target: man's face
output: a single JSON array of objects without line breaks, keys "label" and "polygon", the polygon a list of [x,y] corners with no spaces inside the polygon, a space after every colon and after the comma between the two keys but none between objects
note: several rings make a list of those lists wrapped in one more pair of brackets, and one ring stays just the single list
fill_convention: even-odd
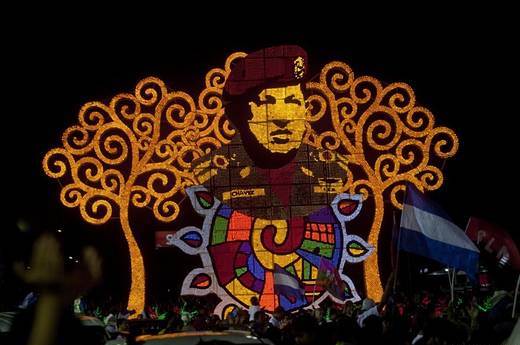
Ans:
[{"label": "man's face", "polygon": [[305,128],[305,103],[302,91],[299,85],[295,85],[277,88],[268,88],[261,91],[258,96],[258,103],[252,102],[248,102],[253,116],[248,122],[249,128],[260,144],[273,153],[286,153],[293,149],[298,148],[301,144]]}]

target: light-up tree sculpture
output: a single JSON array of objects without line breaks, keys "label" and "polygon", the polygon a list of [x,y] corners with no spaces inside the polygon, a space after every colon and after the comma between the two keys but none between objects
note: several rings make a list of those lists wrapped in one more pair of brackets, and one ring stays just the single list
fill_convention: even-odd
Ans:
[{"label": "light-up tree sculpture", "polygon": [[[62,135],[62,147],[49,150],[43,160],[43,167],[48,177],[60,179],[62,185],[60,200],[67,207],[78,207],[83,219],[92,224],[103,224],[114,218],[118,220],[129,247],[131,278],[128,308],[139,312],[144,309],[145,293],[145,272],[141,252],[133,232],[130,207],[151,208],[154,218],[163,222],[171,222],[178,217],[185,187],[199,183],[191,170],[191,162],[228,143],[235,133],[224,115],[224,108],[221,98],[223,86],[233,60],[242,57],[245,53],[234,53],[228,57],[224,68],[214,68],[206,75],[204,88],[195,101],[188,93],[168,90],[164,82],[157,78],[146,78],[138,83],[133,94],[125,93],[115,96],[109,103],[91,102],[84,105],[78,115],[79,124],[68,128]],[[434,118],[430,111],[416,105],[414,93],[408,85],[399,82],[384,86],[376,79],[364,76],[355,78],[350,66],[340,62],[332,62],[322,68],[319,80],[307,82],[309,108],[307,133],[304,140],[309,144],[331,150],[336,150],[348,157],[345,172],[347,178],[342,190],[351,193],[361,193],[365,199],[373,198],[375,209],[368,242],[376,247],[374,253],[365,263],[365,287],[369,296],[377,300],[382,293],[377,256],[377,246],[385,208],[384,199],[389,200],[394,207],[400,208],[405,182],[411,182],[422,190],[435,190],[443,184],[443,173],[438,167],[442,159],[454,156],[458,148],[458,139],[452,130],[444,127],[435,127]]]}]

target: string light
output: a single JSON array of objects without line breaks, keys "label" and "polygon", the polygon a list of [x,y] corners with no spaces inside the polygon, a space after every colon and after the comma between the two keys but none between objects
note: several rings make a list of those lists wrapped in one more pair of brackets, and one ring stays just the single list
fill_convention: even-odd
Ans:
[{"label": "string light", "polygon": [[[135,310],[137,316],[145,307],[145,273],[142,255],[134,236],[128,213],[130,207],[150,208],[157,221],[170,222],[178,218],[180,201],[185,198],[184,189],[199,182],[191,169],[191,161],[207,154],[230,142],[236,132],[224,116],[224,108],[221,96],[224,84],[234,60],[245,56],[245,53],[233,53],[227,58],[224,68],[213,68],[205,76],[205,87],[198,96],[197,101],[185,92],[168,90],[164,82],[156,77],[145,78],[138,83],[133,94],[123,93],[116,96],[107,104],[100,102],[88,102],[79,110],[78,124],[65,129],[62,138],[62,146],[48,151],[43,160],[43,169],[49,177],[62,180],[60,199],[65,207],[78,208],[83,219],[92,224],[99,225],[118,218],[129,248],[131,279],[128,304],[128,309]],[[406,83],[394,83],[384,86],[376,79],[368,76],[355,77],[351,67],[342,62],[332,62],[323,67],[318,77],[306,84],[308,108],[304,142],[319,148],[337,152],[346,157],[345,182],[341,190],[352,194],[361,193],[365,199],[373,198],[375,206],[368,241],[374,248],[374,253],[364,262],[366,291],[369,297],[377,300],[383,295],[377,253],[377,249],[383,216],[389,207],[388,200],[396,208],[402,208],[402,194],[406,182],[411,182],[421,190],[436,190],[443,184],[443,173],[430,159],[435,158],[445,159],[454,156],[458,149],[458,138],[450,128],[434,126],[434,117],[428,109],[417,105],[413,91]]]}]

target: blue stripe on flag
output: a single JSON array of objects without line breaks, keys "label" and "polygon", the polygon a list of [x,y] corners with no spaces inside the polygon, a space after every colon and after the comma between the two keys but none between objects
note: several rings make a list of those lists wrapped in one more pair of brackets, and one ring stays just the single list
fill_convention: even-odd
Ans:
[{"label": "blue stripe on flag", "polygon": [[274,275],[274,289],[276,294],[284,295],[288,298],[292,297],[294,300],[290,303],[296,303],[305,300],[304,288],[299,280],[295,277],[279,266],[275,264]]},{"label": "blue stripe on flag", "polygon": [[299,300],[304,298],[304,295],[301,294],[300,290],[291,288],[291,287],[284,285],[275,285],[275,293],[281,295],[285,296],[287,298],[290,296],[294,296],[295,300],[291,303],[295,303]]},{"label": "blue stripe on flag", "polygon": [[423,210],[429,213],[431,213],[451,221],[451,219],[447,213],[437,204],[431,200],[430,200],[422,193],[411,183],[407,183],[406,197],[405,204],[407,204]]}]

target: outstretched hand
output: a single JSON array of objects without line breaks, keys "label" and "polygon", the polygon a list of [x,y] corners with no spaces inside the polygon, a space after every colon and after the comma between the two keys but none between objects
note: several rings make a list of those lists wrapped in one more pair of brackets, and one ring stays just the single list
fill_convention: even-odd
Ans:
[{"label": "outstretched hand", "polygon": [[64,281],[64,260],[59,248],[59,244],[55,238],[46,234],[38,238],[34,244],[31,259],[31,263],[27,271],[21,261],[14,264],[14,272],[26,283],[40,288],[43,290],[52,289],[56,289],[62,286]]},{"label": "outstretched hand", "polygon": [[14,271],[23,281],[38,288],[43,293],[59,293],[62,297],[64,303],[72,302],[76,297],[87,291],[100,281],[102,273],[101,266],[101,260],[95,249],[91,247],[87,247],[83,250],[82,257],[82,264],[75,268],[70,272],[65,272],[64,258],[57,240],[52,235],[45,234],[36,240],[33,249],[31,260],[30,269],[26,270],[23,263],[19,262],[14,264]]},{"label": "outstretched hand", "polygon": [[33,345],[50,345],[55,343],[60,325],[60,318],[65,307],[70,306],[74,299],[89,289],[101,279],[101,261],[96,251],[91,246],[83,249],[82,264],[77,266],[70,272],[66,272],[64,260],[59,243],[55,237],[45,234],[38,238],[35,242],[32,254],[30,267],[27,271],[22,263],[16,263],[13,270],[22,280],[40,290],[41,294],[36,305],[34,320],[30,334],[28,344]]}]

